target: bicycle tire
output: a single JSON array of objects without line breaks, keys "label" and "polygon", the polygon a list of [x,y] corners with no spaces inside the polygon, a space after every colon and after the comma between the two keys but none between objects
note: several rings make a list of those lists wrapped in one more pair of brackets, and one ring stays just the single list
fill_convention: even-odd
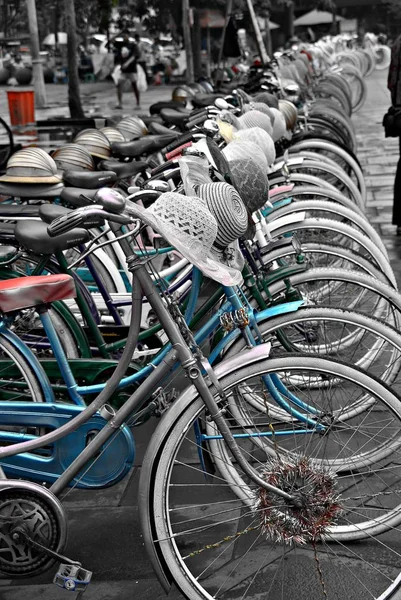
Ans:
[{"label": "bicycle tire", "polygon": [[[301,221],[282,225],[277,224],[274,228],[274,220],[269,227],[269,232],[274,239],[293,233],[306,232],[306,239],[299,238],[303,241],[338,243],[350,243],[353,249],[363,249],[364,255],[383,271],[383,272],[395,288],[397,284],[395,276],[387,258],[369,238],[347,224],[328,219],[312,218],[306,218]],[[316,239],[319,234],[313,232],[327,232],[324,239]],[[327,235],[339,236],[327,240]]]},{"label": "bicycle tire", "polygon": [[[254,598],[255,590],[263,589],[263,600],[280,597],[285,600],[293,600],[299,583],[298,568],[308,572],[304,590],[310,600],[322,597],[322,585],[307,585],[311,578],[316,581],[316,561],[319,560],[320,582],[328,572],[334,579],[327,582],[325,597],[329,599],[339,598],[345,589],[354,589],[350,584],[350,577],[354,586],[366,593],[367,575],[366,545],[371,543],[396,558],[398,551],[389,546],[388,540],[375,542],[373,536],[385,529],[391,529],[393,522],[399,522],[400,515],[396,514],[397,506],[388,509],[388,519],[377,519],[372,509],[368,520],[344,526],[333,526],[330,531],[330,542],[338,541],[343,556],[357,557],[350,568],[338,556],[335,547],[326,544],[325,539],[305,554],[292,545],[284,546],[275,539],[271,542],[256,532],[254,536],[248,528],[255,525],[255,513],[249,498],[254,498],[254,493],[240,473],[237,480],[221,477],[218,462],[224,460],[196,442],[192,435],[192,425],[196,424],[197,429],[204,424],[202,401],[188,396],[185,403],[175,403],[162,420],[148,448],[141,471],[140,490],[140,509],[144,540],[150,557],[158,572],[162,571],[161,582],[167,591],[173,582],[187,600],[205,600],[240,597],[244,600]],[[359,369],[317,357],[295,357],[290,355],[283,359],[272,359],[256,365],[245,366],[220,382],[226,392],[251,377],[289,369],[327,372],[369,391],[383,411],[387,411],[394,421],[394,433],[398,430],[401,417],[399,398],[385,386]],[[388,581],[388,569],[384,573],[369,564],[375,575],[368,583],[373,589],[372,598],[400,598],[399,591],[394,597],[394,587],[399,585],[398,569]],[[358,494],[361,518],[370,511],[362,503],[373,495],[364,491],[361,484]],[[205,466],[196,468],[202,455],[214,464],[216,471],[208,470],[205,481]],[[369,539],[362,546],[349,550],[344,544],[346,540]],[[398,503],[400,498],[386,497],[382,482],[377,489],[376,500],[382,494],[386,501]],[[354,482],[351,478],[348,502],[353,502]],[[268,569],[264,562],[266,558],[273,560]],[[190,530],[189,536],[184,530],[187,523]],[[386,474],[392,478],[395,473],[390,470]],[[221,589],[229,581],[229,590]],[[247,558],[252,560],[245,566],[243,561]],[[278,587],[273,585],[278,573]],[[278,555],[273,553],[279,544]],[[350,505],[347,515],[354,510]],[[207,578],[208,568],[213,572]],[[254,584],[260,573],[262,578]],[[181,494],[185,485],[185,497]],[[232,462],[230,469],[236,469]]]}]

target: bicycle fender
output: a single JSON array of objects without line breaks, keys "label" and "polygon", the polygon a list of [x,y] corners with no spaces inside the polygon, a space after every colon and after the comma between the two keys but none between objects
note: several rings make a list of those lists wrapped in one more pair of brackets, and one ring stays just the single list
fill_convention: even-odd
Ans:
[{"label": "bicycle fender", "polygon": [[[0,463],[7,476],[21,478],[39,482],[54,483],[58,478],[88,444],[91,439],[105,426],[106,422],[99,414],[95,414],[75,431],[51,445],[37,451],[4,458]],[[26,431],[33,428],[55,429],[63,425],[83,410],[81,406],[50,403],[18,402],[5,402],[0,404],[0,423],[9,430],[0,430],[0,444],[21,442],[38,437]],[[108,487],[121,480],[127,473],[134,462],[135,454],[134,438],[129,428],[125,426],[118,430],[113,440],[107,443],[92,461],[90,469],[86,468],[70,485],[80,488],[92,489]]]}]

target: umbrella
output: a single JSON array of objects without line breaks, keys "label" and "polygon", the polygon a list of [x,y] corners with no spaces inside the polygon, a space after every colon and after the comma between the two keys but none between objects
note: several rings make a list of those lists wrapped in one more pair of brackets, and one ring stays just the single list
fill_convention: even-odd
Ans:
[{"label": "umbrella", "polygon": [[[260,17],[257,18],[260,30],[263,31],[265,30],[265,25],[266,21],[264,18]],[[280,28],[280,25],[270,20],[269,21],[269,30],[274,30]]]},{"label": "umbrella", "polygon": [[[52,34],[47,35],[43,41],[42,43],[43,45],[52,46],[56,45],[55,37],[55,33],[50,33]],[[67,43],[67,33],[63,32],[58,32],[58,41],[57,43],[61,45],[66,45]]]},{"label": "umbrella", "polygon": [[[327,11],[320,11],[315,9],[300,17],[294,21],[294,26],[311,26],[321,24],[327,24],[333,22],[333,14]],[[343,20],[343,17],[338,16],[334,17],[337,22]]]}]

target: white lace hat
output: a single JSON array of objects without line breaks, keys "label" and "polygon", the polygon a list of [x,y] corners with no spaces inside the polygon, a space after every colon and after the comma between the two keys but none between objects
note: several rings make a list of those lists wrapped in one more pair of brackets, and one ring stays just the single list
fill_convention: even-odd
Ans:
[{"label": "white lace hat", "polygon": [[185,196],[174,192],[162,193],[151,207],[147,209],[128,201],[127,206],[131,216],[138,218],[159,233],[187,259],[208,277],[226,286],[232,286],[242,284],[242,276],[240,270],[232,267],[216,257],[217,253],[213,248],[218,232],[218,223],[201,198]]}]

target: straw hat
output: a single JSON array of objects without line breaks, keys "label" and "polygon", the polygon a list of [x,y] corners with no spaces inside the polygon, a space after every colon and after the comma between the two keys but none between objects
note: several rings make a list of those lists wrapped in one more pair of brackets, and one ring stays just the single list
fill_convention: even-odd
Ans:
[{"label": "straw hat", "polygon": [[117,128],[123,135],[126,141],[130,141],[136,138],[139,138],[143,136],[148,134],[148,130],[144,122],[138,117],[125,117],[117,124]]},{"label": "straw hat", "polygon": [[248,228],[248,213],[240,196],[233,186],[223,182],[219,182],[200,185],[196,191],[197,195],[204,200],[208,209],[212,213],[216,220],[218,227],[216,238],[211,249],[212,255],[220,262],[241,271],[244,265],[244,259],[239,247],[238,238],[244,235]]},{"label": "straw hat", "polygon": [[230,267],[228,261],[218,260],[213,252],[217,252],[213,248],[218,232],[218,225],[214,216],[208,209],[204,200],[196,197],[189,197],[173,192],[166,192],[161,195],[150,208],[146,209],[128,201],[127,207],[131,215],[139,219],[159,233],[187,259],[208,277],[226,286],[239,285],[242,281],[241,272],[237,269]]},{"label": "straw hat", "polygon": [[71,143],[63,146],[57,149],[52,153],[52,157],[60,171],[68,170],[83,171],[95,171],[95,163],[89,151],[83,146],[78,144]]},{"label": "straw hat", "polygon": [[24,148],[11,156],[7,163],[6,174],[0,177],[0,181],[12,183],[26,183],[49,184],[61,183],[61,178],[57,171],[57,166],[54,160],[43,150],[39,148]]},{"label": "straw hat", "polygon": [[114,142],[124,142],[126,141],[124,135],[117,128],[113,127],[105,127],[98,130],[106,136],[110,143],[111,144]]},{"label": "straw hat", "polygon": [[89,128],[83,130],[77,134],[73,141],[73,142],[83,146],[88,150],[91,155],[99,158],[108,159],[111,155],[111,146],[109,141],[105,135],[98,130],[93,128]]}]

